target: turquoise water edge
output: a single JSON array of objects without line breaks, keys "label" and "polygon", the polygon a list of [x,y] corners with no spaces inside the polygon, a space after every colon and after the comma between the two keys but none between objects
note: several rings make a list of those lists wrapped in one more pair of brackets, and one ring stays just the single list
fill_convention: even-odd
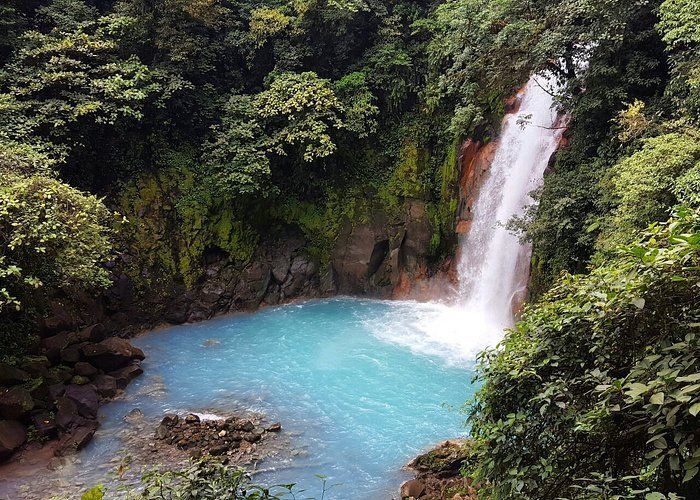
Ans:
[{"label": "turquoise water edge", "polygon": [[[81,456],[83,463],[107,463],[122,446],[114,431],[124,424],[123,417],[136,407],[149,419],[158,419],[165,413],[254,411],[264,414],[269,422],[280,421],[293,452],[264,462],[264,471],[254,479],[267,484],[296,483],[305,496],[321,496],[321,481],[316,475],[325,475],[331,488],[325,498],[346,499],[383,499],[396,497],[400,483],[411,476],[401,469],[412,457],[439,441],[465,434],[461,405],[472,396],[473,354],[456,345],[429,338],[425,331],[445,316],[445,305],[338,298],[297,303],[154,331],[133,340],[148,355],[144,363],[145,373],[128,387],[125,397],[101,408],[101,430]],[[146,389],[156,383],[161,389],[155,392]]]}]

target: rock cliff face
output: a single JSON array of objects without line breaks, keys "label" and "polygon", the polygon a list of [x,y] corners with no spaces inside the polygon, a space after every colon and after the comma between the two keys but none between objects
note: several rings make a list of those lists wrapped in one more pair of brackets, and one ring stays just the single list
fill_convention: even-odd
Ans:
[{"label": "rock cliff face", "polygon": [[494,140],[486,144],[471,139],[462,144],[460,155],[461,168],[460,183],[460,201],[458,209],[458,220],[456,228],[457,233],[462,234],[468,232],[473,216],[473,207],[478,195],[479,187],[493,160],[498,144],[498,140]]},{"label": "rock cliff face", "polygon": [[[160,325],[202,321],[217,315],[283,303],[295,299],[347,294],[391,298],[401,286],[429,277],[429,247],[433,230],[423,200],[407,201],[403,220],[394,223],[380,208],[371,212],[371,216],[361,222],[345,221],[330,253],[330,261],[325,265],[308,251],[310,243],[301,232],[289,227],[257,245],[257,251],[247,263],[240,263],[221,250],[208,252],[201,278],[191,287],[177,281],[147,294],[141,292],[131,273],[123,269],[135,259],[133,255],[123,254],[111,265],[114,285],[103,294],[95,297],[81,292],[70,297],[55,298],[41,323],[42,336],[40,351],[53,364],[72,363],[99,358],[93,347],[85,347],[85,342],[96,342],[116,334],[127,335]],[[100,324],[99,331],[90,326]]]},{"label": "rock cliff face", "polygon": [[411,200],[406,205],[404,220],[399,224],[390,224],[386,215],[380,211],[376,211],[370,221],[357,225],[346,223],[338,239],[331,261],[334,292],[344,294],[363,294],[391,298],[404,277],[409,276],[417,279],[426,275],[430,241],[433,229],[427,215],[425,203],[419,200]]}]

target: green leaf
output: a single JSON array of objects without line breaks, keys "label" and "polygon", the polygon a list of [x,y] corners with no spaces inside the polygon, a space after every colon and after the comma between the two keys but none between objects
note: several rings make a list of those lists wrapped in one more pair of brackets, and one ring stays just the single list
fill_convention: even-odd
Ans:
[{"label": "green leaf", "polygon": [[104,489],[102,485],[97,485],[89,490],[82,494],[81,500],[102,500],[104,497]]},{"label": "green leaf", "polygon": [[645,500],[664,500],[666,499],[665,495],[662,494],[658,492],[653,492],[651,493],[647,493],[645,496]]},{"label": "green leaf", "polygon": [[645,299],[643,298],[636,298],[632,300],[632,304],[640,310],[644,308],[645,304]]},{"label": "green leaf", "polygon": [[685,472],[685,474],[682,482],[685,483],[689,481],[694,478],[697,474],[699,469],[698,467],[695,467]]},{"label": "green leaf", "polygon": [[700,402],[696,402],[698,403],[695,403],[689,408],[689,412],[691,415],[696,416],[700,413]]},{"label": "green leaf", "polygon": [[690,392],[694,392],[700,389],[700,384],[693,384],[682,388],[680,391],[681,394],[686,394]]},{"label": "green leaf", "polygon": [[696,382],[700,381],[700,373],[695,373],[690,375],[678,377],[676,379],[677,382]]},{"label": "green leaf", "polygon": [[660,393],[656,393],[651,396],[650,401],[653,404],[658,405],[662,405],[664,401],[664,396],[665,396],[663,392],[658,392]]},{"label": "green leaf", "polygon": [[634,398],[648,391],[650,389],[647,385],[640,383],[633,383],[626,386],[628,396]]}]

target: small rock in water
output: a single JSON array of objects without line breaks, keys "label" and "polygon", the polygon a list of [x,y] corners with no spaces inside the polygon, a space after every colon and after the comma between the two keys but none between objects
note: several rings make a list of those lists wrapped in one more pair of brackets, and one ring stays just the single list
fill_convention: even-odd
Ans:
[{"label": "small rock in water", "polygon": [[220,344],[220,341],[216,339],[208,339],[203,342],[203,347],[212,347],[217,345]]},{"label": "small rock in water", "polygon": [[167,426],[163,424],[160,424],[156,429],[155,434],[155,438],[159,440],[162,440],[168,437],[169,433]]},{"label": "small rock in water", "polygon": [[124,418],[125,421],[132,423],[137,420],[141,419],[143,416],[143,412],[138,408],[134,408],[127,413]]},{"label": "small rock in water", "polygon": [[188,424],[199,423],[200,421],[200,417],[194,414],[190,414],[185,417],[185,422]]},{"label": "small rock in water", "polygon": [[237,420],[233,425],[236,430],[238,430],[248,432],[252,431],[255,427],[253,423],[249,420]]},{"label": "small rock in water", "polygon": [[268,432],[280,432],[281,430],[281,424],[279,423],[272,423],[267,429]]},{"label": "small rock in water", "polygon": [[161,422],[161,424],[162,424],[168,427],[171,427],[178,424],[179,420],[179,416],[175,414],[166,414],[163,418]]}]

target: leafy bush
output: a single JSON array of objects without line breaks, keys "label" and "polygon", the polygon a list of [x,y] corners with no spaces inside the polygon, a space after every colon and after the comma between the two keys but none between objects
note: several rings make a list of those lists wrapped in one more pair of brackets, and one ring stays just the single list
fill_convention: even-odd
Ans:
[{"label": "leafy bush", "polygon": [[25,177],[7,174],[0,179],[0,308],[20,310],[24,301],[39,289],[49,290],[94,287],[103,287],[109,284],[108,273],[100,264],[110,251],[110,213],[98,198],[83,193],[53,178],[38,176]]},{"label": "leafy bush", "polygon": [[623,159],[610,169],[609,185],[604,188],[613,198],[614,212],[603,220],[603,227],[598,243],[598,249],[608,250],[619,244],[628,244],[633,235],[651,222],[663,220],[669,207],[678,202],[675,195],[677,180],[700,162],[700,132],[692,128],[682,133],[669,133],[645,140],[642,149]]},{"label": "leafy bush", "polygon": [[538,304],[530,305],[499,347],[482,355],[479,376],[484,384],[470,410],[469,420],[477,451],[465,472],[486,483],[486,491],[495,498],[636,498],[644,494],[687,495],[700,489],[700,442],[695,438],[700,421],[700,298],[700,213],[682,208],[668,223],[651,225],[640,242],[622,250],[619,254],[587,275],[565,276]]},{"label": "leafy bush", "polygon": [[292,491],[293,485],[284,485],[279,487],[267,488],[251,483],[249,475],[242,469],[226,465],[215,459],[201,459],[193,462],[181,471],[154,471],[146,473],[142,478],[142,490],[137,493],[132,492],[132,497],[147,500],[218,500],[224,498],[234,500],[250,499],[255,500],[273,500],[282,498]]},{"label": "leafy bush", "polygon": [[[143,474],[140,486],[118,486],[117,491],[124,497],[133,500],[246,500],[278,500],[284,498],[294,498],[295,484],[286,484],[268,488],[252,482],[249,474],[244,469],[221,463],[220,459],[208,456],[193,461],[181,470],[163,470],[156,468]],[[101,500],[109,497],[109,488],[98,484],[82,494],[81,500]],[[325,478],[321,477],[324,496],[327,490]]]}]

